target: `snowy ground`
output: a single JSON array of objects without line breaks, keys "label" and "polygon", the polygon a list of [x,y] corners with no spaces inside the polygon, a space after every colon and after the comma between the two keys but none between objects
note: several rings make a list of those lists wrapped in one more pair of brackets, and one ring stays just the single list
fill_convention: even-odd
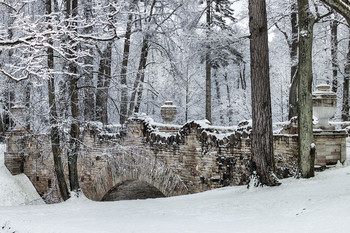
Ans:
[{"label": "snowy ground", "polygon": [[316,177],[307,180],[285,179],[280,187],[266,187],[247,190],[246,186],[224,188],[198,194],[176,197],[144,200],[109,202],[95,202],[87,200],[72,200],[65,203],[50,205],[18,205],[26,201],[20,190],[16,191],[12,186],[15,186],[2,164],[0,170],[0,205],[14,204],[12,206],[0,206],[0,233],[113,233],[196,233],[217,232],[224,233],[228,232],[241,233],[249,232],[264,233],[286,233],[291,232],[314,233],[346,233],[350,232],[350,166],[330,169],[321,173],[317,173]]}]

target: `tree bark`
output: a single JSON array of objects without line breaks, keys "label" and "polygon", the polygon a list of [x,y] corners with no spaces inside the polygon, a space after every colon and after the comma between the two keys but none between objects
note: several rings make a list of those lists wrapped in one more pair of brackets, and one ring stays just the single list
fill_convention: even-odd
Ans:
[{"label": "tree bark", "polygon": [[333,77],[332,84],[332,91],[336,93],[337,93],[338,87],[338,61],[337,57],[338,49],[338,38],[337,34],[338,32],[338,28],[339,22],[335,19],[333,19],[330,24],[331,30],[331,51],[332,69],[332,73]]},{"label": "tree bark", "polygon": [[314,140],[313,136],[312,113],[312,81],[313,77],[312,70],[312,53],[313,31],[313,27],[315,22],[315,18],[310,11],[308,0],[298,0],[299,31],[299,63],[298,78],[299,82],[298,87],[298,131],[299,153],[299,167],[300,173],[303,178],[314,177],[314,155],[315,151],[313,144]]},{"label": "tree bark", "polygon": [[[210,122],[212,122],[211,109],[211,54],[210,50],[211,50],[210,44],[208,44],[206,50],[205,63],[205,67],[206,73],[205,71],[206,77],[206,98],[205,113],[206,119]],[[206,18],[207,28],[207,37],[211,36],[210,35],[211,19],[211,0],[207,0]]]},{"label": "tree bark", "polygon": [[[70,73],[74,75],[70,75],[69,91],[71,106],[71,114],[72,120],[70,130],[70,138],[68,154],[68,166],[69,172],[70,190],[73,192],[79,193],[80,191],[77,166],[77,161],[80,143],[79,142],[80,131],[79,122],[79,104],[78,81],[78,72],[77,65],[72,62],[71,61],[69,65]],[[78,12],[78,0],[67,0],[67,13],[68,17],[76,18]],[[74,60],[76,58],[74,53],[70,52],[68,57]],[[74,46],[71,51],[77,52],[76,46]],[[76,30],[76,28],[72,28],[71,30]],[[73,26],[76,26],[74,22]]]},{"label": "tree bark", "polygon": [[233,115],[231,99],[230,87],[229,85],[226,71],[224,75],[226,88],[227,97],[228,107],[227,105],[228,111],[228,119],[230,126],[233,122],[232,115]]},{"label": "tree bark", "polygon": [[[127,118],[128,104],[128,99],[127,78],[127,70],[129,58],[130,47],[130,43],[131,33],[132,27],[133,13],[129,13],[125,35],[125,39],[123,51],[123,56],[121,72],[121,94],[120,115],[120,124],[124,124]],[[129,8],[131,11],[134,7],[133,4],[136,4],[136,1],[134,0]]]},{"label": "tree bark", "polygon": [[[346,63],[344,71],[345,75],[344,77],[343,88],[343,93],[342,112],[342,120],[344,121],[348,121],[350,120],[349,113],[349,88],[350,70],[350,41],[349,39],[348,46],[348,50],[346,59]],[[350,36],[350,29],[349,31],[349,38]],[[350,25],[350,22],[348,22],[348,25]]]},{"label": "tree bark", "polygon": [[250,42],[251,65],[252,111],[253,118],[252,119],[252,171],[256,170],[262,184],[271,186],[280,184],[275,177],[275,165],[273,151],[272,115],[271,110],[270,80],[269,76],[268,35],[266,9],[266,4],[265,0],[249,0],[249,27],[251,35]]},{"label": "tree bark", "polygon": [[143,89],[139,86],[143,84],[139,84],[141,83],[144,81],[144,74],[147,62],[147,60],[149,49],[148,39],[149,37],[150,36],[146,35],[143,40],[142,45],[140,61],[139,63],[138,70],[135,81],[133,87],[132,93],[131,95],[129,108],[128,112],[128,116],[131,116],[135,111],[136,113],[135,104],[136,94],[137,94],[140,88]]},{"label": "tree bark", "polygon": [[108,42],[106,47],[104,51],[102,52],[101,53],[101,60],[100,60],[98,76],[96,96],[96,120],[101,122],[106,125],[107,123],[108,125],[108,111],[107,111],[109,92],[108,92],[110,84],[111,76],[111,70],[112,48],[112,42]]},{"label": "tree bark", "polygon": [[224,119],[223,104],[221,100],[221,95],[219,81],[217,76],[217,72],[215,68],[214,71],[214,75],[213,75],[215,80],[216,96],[218,102],[219,112],[220,118],[219,116],[220,121],[220,125],[223,125],[224,123]]},{"label": "tree bark", "polygon": [[[83,101],[84,110],[83,108],[84,119],[86,121],[94,121],[95,119],[95,94],[92,90],[91,88],[86,88],[82,91],[84,96]],[[84,85],[89,86],[94,86],[93,73],[93,60],[92,53],[93,55],[93,50],[87,46],[85,46],[83,42],[80,46],[82,48],[81,49],[89,51],[89,54],[84,57]],[[84,8],[83,10],[84,12],[84,20],[86,20],[89,24],[89,20],[93,17],[92,14],[92,0],[83,0],[81,3]],[[93,30],[92,26],[89,26],[84,28],[84,33],[89,34],[91,34]]]},{"label": "tree bark", "polygon": [[[54,77],[50,76],[48,83],[49,107],[49,117],[51,129],[50,137],[51,141],[51,146],[54,160],[54,164],[55,172],[59,189],[61,196],[64,201],[69,198],[69,193],[65,178],[63,165],[61,157],[62,153],[60,149],[60,140],[59,129],[57,123],[57,112],[56,103],[55,88],[55,84]],[[48,60],[47,60],[49,69],[54,69],[54,52],[51,47],[47,49]],[[52,12],[52,0],[46,0],[46,11],[49,16]],[[49,44],[52,44],[51,40]]]},{"label": "tree bark", "polygon": [[343,16],[346,20],[349,26],[350,18],[350,2],[347,0],[320,0],[323,2],[333,9],[338,13]]},{"label": "tree bark", "polygon": [[298,81],[298,77],[297,73],[298,67],[298,26],[297,7],[296,0],[291,1],[291,7],[292,11],[291,16],[291,27],[292,31],[291,40],[289,44],[290,53],[291,67],[290,76],[290,80],[291,84],[289,92],[289,114],[288,118],[290,119],[298,114],[297,105],[297,99]]}]

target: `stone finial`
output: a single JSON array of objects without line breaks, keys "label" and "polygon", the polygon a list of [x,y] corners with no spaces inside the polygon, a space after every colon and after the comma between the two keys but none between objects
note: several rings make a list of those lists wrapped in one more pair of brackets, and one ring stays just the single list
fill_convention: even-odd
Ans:
[{"label": "stone finial", "polygon": [[164,120],[166,124],[173,124],[171,123],[175,120],[177,112],[177,110],[175,104],[174,106],[172,101],[165,101],[165,103],[162,107],[161,105],[161,116],[163,120]]},{"label": "stone finial", "polygon": [[318,124],[314,127],[317,128],[326,129],[330,130],[335,129],[328,122],[330,118],[334,116],[336,110],[337,104],[337,98],[336,93],[332,92],[330,89],[330,85],[325,84],[321,84],[321,85],[316,86],[316,89],[312,96],[313,106],[313,115],[317,117],[319,120]]},{"label": "stone finial", "polygon": [[26,106],[25,107],[22,103],[18,102],[11,108],[11,113],[12,113],[15,124],[13,130],[26,130],[25,128],[27,119],[27,115]]}]

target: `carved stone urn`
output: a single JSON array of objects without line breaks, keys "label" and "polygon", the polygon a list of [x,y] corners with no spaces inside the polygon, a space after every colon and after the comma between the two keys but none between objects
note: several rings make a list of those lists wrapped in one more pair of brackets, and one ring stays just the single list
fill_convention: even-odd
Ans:
[{"label": "carved stone urn", "polygon": [[164,120],[166,124],[172,124],[172,123],[175,119],[177,114],[177,110],[175,104],[174,106],[172,101],[165,101],[165,103],[162,107],[161,105],[161,116],[163,120]]},{"label": "carved stone urn", "polygon": [[11,108],[11,113],[12,113],[15,124],[13,130],[19,131],[21,130],[25,130],[28,114],[27,116],[26,105],[25,107],[22,103],[18,102]]},{"label": "carved stone urn", "polygon": [[329,130],[335,129],[329,123],[329,119],[334,116],[335,112],[336,112],[337,102],[337,98],[336,93],[332,92],[330,89],[330,85],[325,84],[321,84],[321,85],[316,86],[316,90],[314,91],[312,96],[313,106],[313,115],[317,117],[319,121],[315,128],[319,128]]}]

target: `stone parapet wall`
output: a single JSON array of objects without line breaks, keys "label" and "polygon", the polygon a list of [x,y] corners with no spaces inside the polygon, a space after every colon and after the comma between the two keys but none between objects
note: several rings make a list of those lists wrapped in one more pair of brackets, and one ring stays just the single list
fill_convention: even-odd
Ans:
[{"label": "stone parapet wall", "polygon": [[[249,173],[249,162],[251,158],[250,128],[247,124],[232,131],[225,132],[216,130],[211,126],[196,122],[190,122],[186,124],[177,132],[163,132],[151,126],[148,121],[139,119],[130,120],[123,132],[114,134],[101,131],[100,127],[92,126],[87,126],[83,132],[82,142],[78,162],[80,185],[85,195],[92,200],[102,200],[108,191],[125,182],[135,180],[145,181],[158,189],[166,196],[172,196],[205,191],[230,185],[240,185],[247,184]],[[8,138],[6,165],[14,172],[24,172],[30,179],[40,194],[45,197],[47,202],[56,202],[60,200],[56,183],[51,145],[49,137],[45,135],[33,136],[29,134],[11,134]],[[283,178],[295,175],[298,155],[297,135],[281,135],[274,135],[274,152],[278,177]],[[315,139],[318,162],[329,161],[339,156],[343,158],[345,150],[343,147],[345,138],[343,134],[330,138],[326,135],[316,135]],[[339,143],[340,149],[328,150],[329,141]],[[67,172],[66,150],[62,149],[62,156]],[[332,158],[327,157],[323,160],[323,153],[330,153]]]},{"label": "stone parapet wall", "polygon": [[279,135],[277,134],[273,136],[274,142],[274,156],[276,164],[277,172],[278,179],[279,178],[285,178],[290,177],[295,175],[297,170],[298,154],[298,139],[297,135]]},{"label": "stone parapet wall", "polygon": [[314,139],[316,146],[316,157],[315,164],[323,166],[332,164],[336,164],[339,161],[343,163],[346,159],[346,134],[345,130],[332,130],[330,131],[319,131],[314,134]]}]

